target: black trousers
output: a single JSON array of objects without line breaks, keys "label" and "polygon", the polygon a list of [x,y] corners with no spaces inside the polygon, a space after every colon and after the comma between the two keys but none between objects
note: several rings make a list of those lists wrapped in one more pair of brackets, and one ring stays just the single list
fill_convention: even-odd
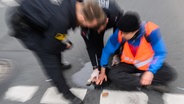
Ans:
[{"label": "black trousers", "polygon": [[[136,87],[141,87],[140,80],[141,76],[136,76],[135,73],[140,73],[142,75],[144,71],[139,70],[133,65],[128,64],[124,63],[119,63],[119,64],[110,68],[107,75],[111,83],[115,85],[116,87],[121,89],[124,90],[135,90],[138,88]],[[164,63],[162,67],[158,70],[156,74],[154,74],[154,78],[152,82],[152,85],[166,85],[171,81],[176,78],[176,74],[173,68],[171,68],[168,64]]]},{"label": "black trousers", "polygon": [[20,15],[16,14],[13,15],[11,19],[11,26],[13,30],[14,28],[14,32],[13,36],[15,36],[25,47],[26,48],[32,51],[35,55],[47,76],[51,78],[53,83],[57,88],[60,93],[67,94],[71,94],[70,90],[69,92],[69,87],[67,84],[63,75],[61,61],[61,52],[56,52],[52,53],[48,52],[42,48],[41,42],[44,37],[43,36],[43,32],[37,29],[36,31],[35,26],[34,27],[32,26],[23,19],[22,18]]},{"label": "black trousers", "polygon": [[57,88],[60,93],[66,94],[70,93],[69,88],[69,87],[66,83],[65,79],[63,75],[61,61],[61,53],[57,53],[53,54],[54,53],[50,53],[44,52],[46,51],[40,48],[38,44],[30,43],[30,41],[34,41],[35,40],[31,37],[33,36],[27,36],[25,39],[25,37],[21,39],[19,38],[23,44],[24,45],[33,52],[40,63],[41,66],[42,64],[42,68],[48,77],[51,78],[53,83]]}]

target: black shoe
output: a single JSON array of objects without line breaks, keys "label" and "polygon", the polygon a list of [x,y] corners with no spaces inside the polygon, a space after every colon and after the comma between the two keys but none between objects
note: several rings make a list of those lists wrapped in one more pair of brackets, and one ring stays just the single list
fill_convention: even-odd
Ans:
[{"label": "black shoe", "polygon": [[62,67],[62,70],[66,70],[71,68],[73,66],[71,64],[67,63],[61,63]]},{"label": "black shoe", "polygon": [[64,97],[65,98],[71,102],[68,104],[83,104],[83,101],[74,95],[70,92],[68,92],[68,93],[63,95]]},{"label": "black shoe", "polygon": [[145,87],[149,90],[153,90],[157,91],[161,93],[166,93],[170,92],[170,90],[168,86],[164,85],[149,85],[151,86],[147,86]]}]

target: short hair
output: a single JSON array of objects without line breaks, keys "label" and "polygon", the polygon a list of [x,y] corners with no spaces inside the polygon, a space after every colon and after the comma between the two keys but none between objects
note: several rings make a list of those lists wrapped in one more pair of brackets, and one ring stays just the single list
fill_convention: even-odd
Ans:
[{"label": "short hair", "polygon": [[130,11],[129,11],[125,13],[119,20],[117,24],[117,26],[121,31],[126,32],[133,32],[140,28],[140,18],[138,14],[138,13]]},{"label": "short hair", "polygon": [[106,22],[106,18],[107,18],[105,13],[101,7],[99,5],[97,1],[93,0],[88,0],[84,3],[84,7],[82,11],[84,15],[84,17],[85,17],[87,21],[91,22],[96,19],[98,24],[96,25],[99,26],[105,23]]}]

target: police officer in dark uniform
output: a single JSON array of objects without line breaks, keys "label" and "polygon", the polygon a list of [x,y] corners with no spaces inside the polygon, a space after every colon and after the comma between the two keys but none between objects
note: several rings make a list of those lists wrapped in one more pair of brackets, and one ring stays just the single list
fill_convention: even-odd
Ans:
[{"label": "police officer in dark uniform", "polygon": [[119,19],[123,14],[123,11],[121,9],[114,0],[97,0],[99,4],[103,9],[107,17],[105,22],[101,24],[101,26],[93,28],[89,28],[83,27],[81,29],[81,35],[83,38],[86,44],[88,54],[90,58],[93,68],[94,71],[93,72],[90,79],[88,81],[88,85],[90,85],[90,84],[93,79],[93,78],[98,76],[98,71],[96,70],[100,69],[100,65],[99,62],[101,57],[103,46],[104,48],[104,39],[103,41],[105,31],[111,28],[114,30],[116,29],[116,25]]},{"label": "police officer in dark uniform", "polygon": [[[73,29],[80,25],[87,27],[94,27],[98,25],[99,21],[103,21],[105,18],[105,14],[96,2],[92,2],[82,3],[75,0],[23,0],[20,5],[20,6],[13,10],[12,14],[9,21],[9,25],[13,31],[13,36],[20,40],[24,45],[27,48],[34,52],[43,67],[43,68],[47,75],[51,78],[53,83],[57,88],[60,93],[63,93],[64,97],[72,102],[72,104],[82,104],[81,100],[70,92],[69,87],[66,83],[62,72],[63,68],[61,62],[61,52],[67,49],[71,48],[72,44],[67,38],[67,31],[72,28]],[[93,15],[88,18],[85,13],[88,13],[88,15]]]}]

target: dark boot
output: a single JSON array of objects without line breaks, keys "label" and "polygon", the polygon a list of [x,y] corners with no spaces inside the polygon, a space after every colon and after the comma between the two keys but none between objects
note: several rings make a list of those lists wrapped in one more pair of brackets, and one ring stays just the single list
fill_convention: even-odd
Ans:
[{"label": "dark boot", "polygon": [[66,94],[64,94],[64,96],[65,98],[71,102],[68,104],[83,104],[83,101],[74,95],[70,92]]},{"label": "dark boot", "polygon": [[72,99],[70,99],[71,103],[69,104],[84,104],[82,100],[77,97],[76,97]]}]

